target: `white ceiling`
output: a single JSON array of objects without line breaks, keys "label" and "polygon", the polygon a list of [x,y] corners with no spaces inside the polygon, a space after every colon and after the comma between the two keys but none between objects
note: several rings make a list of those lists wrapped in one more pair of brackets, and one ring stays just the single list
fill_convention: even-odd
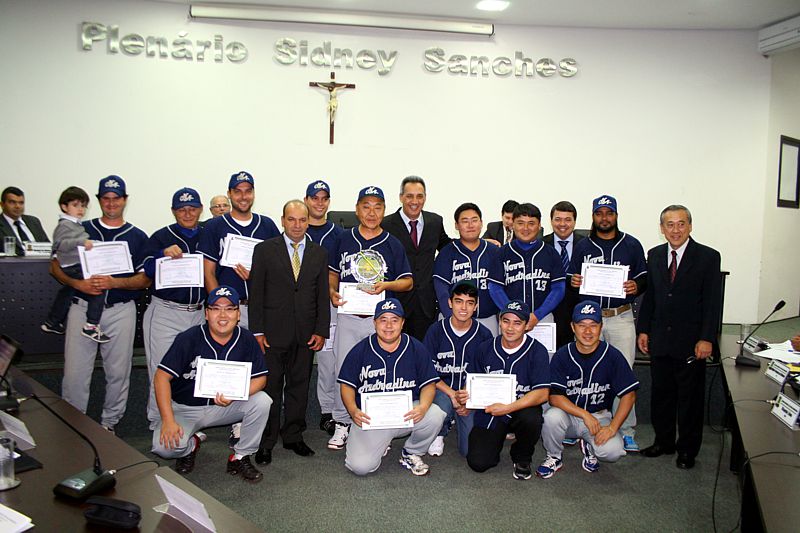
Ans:
[{"label": "white ceiling", "polygon": [[381,13],[480,20],[503,24],[543,26],[648,29],[758,29],[800,14],[800,0],[512,0],[508,9],[500,14],[479,11],[474,7],[478,0],[317,0],[215,0],[157,0],[173,3],[191,4],[196,3],[254,4],[318,10]]}]

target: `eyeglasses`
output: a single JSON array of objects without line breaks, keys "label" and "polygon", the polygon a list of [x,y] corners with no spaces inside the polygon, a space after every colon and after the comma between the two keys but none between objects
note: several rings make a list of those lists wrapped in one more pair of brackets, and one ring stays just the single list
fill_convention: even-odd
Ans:
[{"label": "eyeglasses", "polygon": [[223,307],[219,306],[211,306],[207,307],[208,310],[214,312],[220,312],[224,311],[229,313],[239,310],[238,306],[227,306]]}]

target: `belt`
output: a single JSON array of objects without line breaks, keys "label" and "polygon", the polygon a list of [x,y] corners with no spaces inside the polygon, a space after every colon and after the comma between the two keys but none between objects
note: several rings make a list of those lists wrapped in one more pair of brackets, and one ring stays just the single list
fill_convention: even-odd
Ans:
[{"label": "belt", "polygon": [[197,311],[203,308],[203,303],[191,304],[182,304],[175,302],[155,297],[153,299],[162,305],[168,308],[173,309],[184,311],[191,312]]},{"label": "belt", "polygon": [[617,316],[627,311],[631,310],[631,304],[627,304],[614,308],[610,308],[602,309],[602,317],[612,317]]}]

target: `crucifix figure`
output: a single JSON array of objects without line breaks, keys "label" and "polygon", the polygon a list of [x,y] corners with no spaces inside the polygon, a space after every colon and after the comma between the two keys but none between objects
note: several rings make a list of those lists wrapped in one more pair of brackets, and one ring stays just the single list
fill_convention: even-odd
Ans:
[{"label": "crucifix figure", "polygon": [[334,132],[335,116],[338,106],[337,91],[340,89],[356,89],[356,84],[335,83],[335,72],[330,72],[330,82],[309,82],[309,86],[327,89],[329,93],[329,99],[327,107],[329,118],[329,144],[334,144]]}]

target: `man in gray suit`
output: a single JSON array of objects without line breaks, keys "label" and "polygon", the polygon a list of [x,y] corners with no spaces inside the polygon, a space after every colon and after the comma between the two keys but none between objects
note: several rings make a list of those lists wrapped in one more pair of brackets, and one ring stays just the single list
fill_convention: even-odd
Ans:
[{"label": "man in gray suit", "polygon": [[3,215],[0,219],[0,233],[4,237],[14,237],[16,241],[15,254],[19,256],[23,255],[23,242],[50,242],[38,218],[24,214],[25,199],[23,191],[16,187],[11,186],[4,189],[0,198],[0,203]]}]

